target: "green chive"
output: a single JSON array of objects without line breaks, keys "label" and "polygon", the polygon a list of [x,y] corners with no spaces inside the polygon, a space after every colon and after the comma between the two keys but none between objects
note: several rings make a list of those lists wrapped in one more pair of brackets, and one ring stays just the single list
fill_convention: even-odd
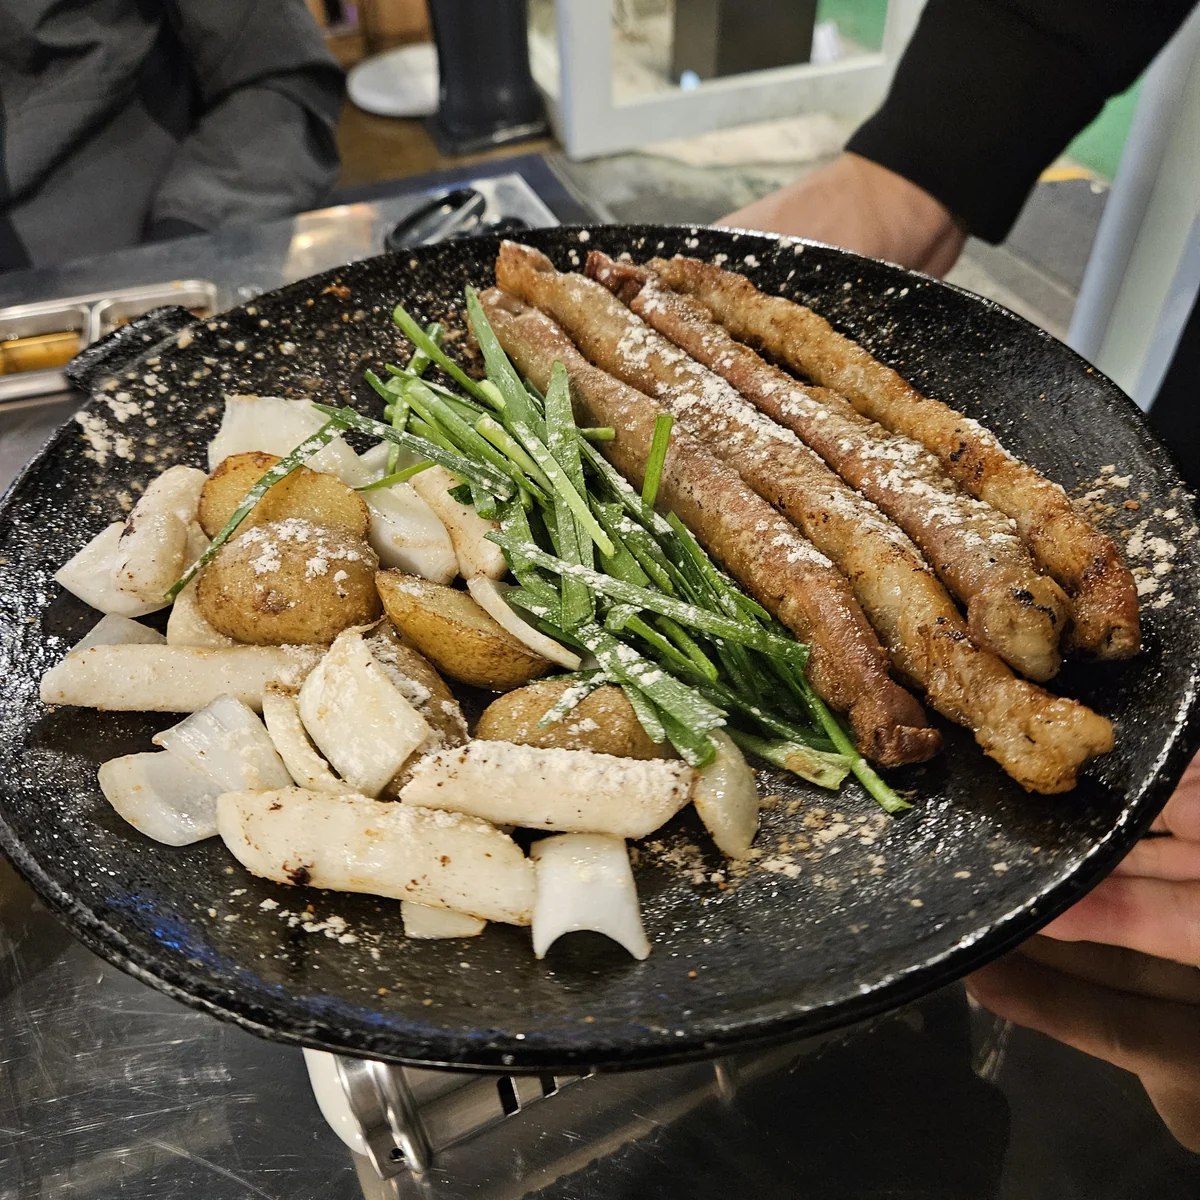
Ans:
[{"label": "green chive", "polygon": [[573,575],[600,594],[673,618],[681,624],[698,629],[711,636],[724,638],[757,649],[801,667],[808,661],[808,646],[779,637],[747,621],[741,621],[708,611],[649,589],[638,588],[585,567],[572,564],[545,552],[535,545],[512,545],[505,535],[493,532],[486,536],[504,548],[512,549],[526,556],[535,564],[559,575]]},{"label": "green chive", "polygon": [[850,772],[851,764],[844,755],[819,751],[795,741],[763,739],[735,728],[728,728],[727,732],[739,747],[780,768],[825,788],[836,790]]},{"label": "green chive", "polygon": [[602,478],[628,512],[657,536],[670,536],[671,526],[651,507],[645,505],[640,496],[624,478],[595,447],[585,441],[580,446],[582,455],[595,472]]},{"label": "green chive", "polygon": [[524,385],[496,336],[485,314],[475,289],[469,286],[464,289],[469,323],[483,354],[488,378],[501,397],[503,408],[515,422],[521,422],[536,430],[539,426],[539,416]]},{"label": "green chive", "polygon": [[651,509],[654,507],[664,468],[674,421],[673,415],[661,411],[656,417],[650,450],[646,462],[641,497],[644,504]]},{"label": "green chive", "polygon": [[536,727],[542,729],[560,721],[594,691],[608,683],[607,676],[601,671],[594,671],[583,677],[577,678],[561,695],[555,703],[539,720]]},{"label": "green chive", "polygon": [[635,686],[622,682],[620,686],[649,740],[656,745],[660,745],[667,740],[667,732],[660,715],[653,704]]},{"label": "green chive", "polygon": [[339,427],[357,429],[419,453],[464,479],[473,480],[503,499],[510,498],[516,491],[513,482],[488,464],[476,462],[428,438],[395,430],[388,424],[363,416],[351,408],[315,404],[315,408],[326,415]]},{"label": "green chive", "polygon": [[404,482],[436,464],[431,460],[425,460],[385,476],[378,480],[354,489],[360,493],[368,492],[392,486]]},{"label": "green chive", "polygon": [[511,428],[525,448],[538,463],[550,480],[556,494],[560,496],[580,525],[604,555],[610,556],[615,552],[615,548],[568,477],[545,445],[527,425],[514,421]]},{"label": "green chive", "polygon": [[401,305],[397,305],[393,312],[393,321],[417,348],[433,361],[440,368],[468,392],[483,403],[489,403],[478,382],[469,376],[445,354],[443,350],[430,339],[422,328],[407,312]]},{"label": "green chive", "polygon": [[545,474],[534,460],[503,426],[487,414],[478,419],[474,427],[479,434],[500,451],[508,457],[526,474],[536,481],[547,494],[553,489]]}]

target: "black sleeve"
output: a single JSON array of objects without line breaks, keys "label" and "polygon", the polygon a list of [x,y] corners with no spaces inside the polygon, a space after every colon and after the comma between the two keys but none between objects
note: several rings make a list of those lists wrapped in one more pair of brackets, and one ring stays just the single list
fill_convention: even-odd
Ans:
[{"label": "black sleeve", "polygon": [[1004,239],[1040,173],[1099,112],[1106,99],[1128,88],[1186,18],[1195,0],[929,0],[883,105],[851,138],[846,148],[904,176],[937,198],[978,236],[994,242]]},{"label": "black sleeve", "polygon": [[206,231],[225,224],[261,221],[298,212],[319,204],[335,181],[339,163],[335,134],[344,90],[341,74],[303,0],[168,0],[166,7],[199,89],[204,113],[182,144],[158,189],[148,225],[149,237],[160,237],[165,229],[178,236],[183,226]]}]

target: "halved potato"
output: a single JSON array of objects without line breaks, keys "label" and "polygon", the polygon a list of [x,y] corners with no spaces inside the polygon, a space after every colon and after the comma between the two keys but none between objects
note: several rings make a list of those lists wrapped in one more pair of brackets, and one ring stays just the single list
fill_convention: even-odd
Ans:
[{"label": "halved potato", "polygon": [[491,741],[503,741],[549,749],[587,750],[622,757],[646,760],[671,756],[669,743],[659,746],[649,740],[624,692],[617,686],[605,685],[590,693],[562,718],[541,728],[539,722],[573,683],[569,679],[552,678],[533,683],[505,694],[490,704],[480,718],[476,732],[478,738]]},{"label": "halved potato", "polygon": [[[245,518],[240,528],[291,518],[300,518],[322,526],[344,528],[357,538],[366,538],[370,523],[370,514],[366,502],[351,488],[332,475],[320,473],[302,466],[270,488]],[[281,460],[279,456],[257,450],[233,455],[223,460],[203,485],[199,502],[199,521],[208,537],[214,537],[222,529],[251,488],[273,466]]]},{"label": "halved potato", "polygon": [[532,652],[493,620],[468,594],[395,570],[379,572],[375,581],[386,611],[399,633],[429,659],[439,671],[461,682],[498,691],[509,690],[546,673],[552,664]]},{"label": "halved potato", "polygon": [[201,575],[196,598],[202,615],[216,631],[239,642],[264,645],[329,644],[345,628],[372,624],[380,615],[380,601],[373,582],[378,559],[368,545],[344,529],[321,526],[296,518],[256,526],[222,546]]},{"label": "halved potato", "polygon": [[413,647],[405,643],[390,622],[384,621],[365,639],[368,649],[397,687],[429,723],[437,736],[438,747],[459,745],[467,740],[468,734],[466,722],[458,702],[447,685],[430,662]]}]

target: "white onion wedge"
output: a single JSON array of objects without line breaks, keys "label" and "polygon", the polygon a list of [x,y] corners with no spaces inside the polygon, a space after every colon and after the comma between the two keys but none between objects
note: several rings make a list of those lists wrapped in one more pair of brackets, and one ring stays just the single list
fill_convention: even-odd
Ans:
[{"label": "white onion wedge", "polygon": [[99,612],[132,618],[139,617],[166,607],[166,603],[161,595],[150,601],[143,601],[132,595],[117,590],[113,582],[113,568],[119,542],[125,526],[123,522],[115,522],[100,532],[58,570],[53,577],[63,588]]},{"label": "white onion wedge", "polygon": [[299,714],[312,740],[351,789],[376,797],[414,751],[432,734],[430,726],[375,659],[356,628],[340,633],[322,660],[306,679],[299,695]]},{"label": "white onion wedge", "polygon": [[210,775],[165,752],[149,752],[130,755],[108,761],[99,768],[98,777],[102,792],[119,815],[145,835],[167,845],[182,846],[213,836],[217,833],[216,802],[222,788]]},{"label": "white onion wedge", "polygon": [[238,644],[232,639],[218,632],[205,618],[198,605],[197,594],[199,580],[198,576],[178,594],[172,607],[166,630],[166,641],[168,645],[216,648],[228,648]]},{"label": "white onion wedge", "polygon": [[481,518],[472,507],[459,504],[449,493],[449,489],[456,487],[459,480],[442,466],[434,466],[414,476],[410,482],[416,493],[424,500],[445,526],[454,549],[460,573],[468,579],[476,575],[484,575],[498,580],[507,573],[507,564],[499,547],[486,539],[486,535],[499,529],[497,523]]},{"label": "white onion wedge", "polygon": [[[207,448],[210,471],[231,455],[253,451],[261,451],[283,457],[325,424],[327,418],[316,410],[310,401],[277,397],[235,395],[226,397],[222,425]],[[368,481],[368,476],[356,454],[340,436],[306,461],[310,469],[335,475],[350,487],[359,487]]]},{"label": "white onion wedge", "polygon": [[108,646],[130,644],[162,645],[166,641],[160,632],[131,619],[113,614],[107,614],[71,649],[70,653],[75,654],[97,645]]},{"label": "white onion wedge", "polygon": [[458,563],[450,537],[441,521],[407,481],[388,487],[360,493],[370,509],[369,543],[378,555],[381,568],[397,568],[441,584],[448,584],[458,575]]},{"label": "white onion wedge", "polygon": [[468,813],[494,822],[541,830],[600,833],[637,839],[658,829],[687,803],[694,772],[678,760],[637,760],[580,750],[546,749],[498,741],[475,740],[462,747],[438,751],[418,761],[400,795],[404,803]]},{"label": "white onion wedge", "polygon": [[717,755],[713,762],[697,771],[692,790],[692,800],[699,816],[719,849],[730,858],[745,858],[749,852],[757,827],[760,804],[754,775],[738,747],[723,730],[713,729],[708,732],[717,747]]},{"label": "white onion wedge", "polygon": [[276,789],[290,786],[292,780],[260,718],[244,704],[231,696],[225,695],[154,737],[154,743],[197,770],[207,772],[220,786],[221,791],[259,790]]},{"label": "white onion wedge", "polygon": [[534,892],[532,865],[513,840],[481,820],[353,795],[336,796],[293,788],[272,792],[231,792],[218,799],[218,830],[229,849],[250,872],[275,881],[377,895],[453,909],[486,920],[528,925],[531,918]]},{"label": "white onion wedge", "polygon": [[331,771],[328,764],[312,745],[302,723],[295,693],[278,684],[269,684],[263,693],[263,718],[268,733],[293,780],[299,786],[314,791],[342,794],[352,789]]},{"label": "white onion wedge", "polygon": [[275,681],[297,687],[320,658],[321,648],[309,647],[236,646],[228,649],[162,645],[95,646],[69,655],[41,678],[40,699],[47,704],[80,706],[115,711],[196,712],[221,695],[231,694],[258,711],[266,684]]},{"label": "white onion wedge", "polygon": [[537,841],[531,848],[536,884],[532,924],[533,951],[538,959],[544,958],[551,945],[563,934],[584,930],[600,932],[623,946],[635,959],[644,960],[652,949],[643,929],[634,880],[624,840],[616,837],[587,834],[569,834]]},{"label": "white onion wedge", "polygon": [[113,559],[113,585],[119,591],[146,602],[160,600],[186,566],[189,526],[195,521],[201,490],[207,480],[204,472],[184,465],[170,468],[151,482],[133,509],[125,525]]},{"label": "white onion wedge", "polygon": [[578,670],[582,661],[579,656],[523,620],[506,601],[504,594],[511,586],[482,575],[467,578],[467,588],[472,597],[503,629],[537,654],[571,671]]},{"label": "white onion wedge", "polygon": [[375,444],[359,456],[359,461],[366,483],[376,482],[388,474],[388,463],[392,448],[398,451],[395,470],[401,470],[425,460],[423,456],[404,447],[394,446],[390,442],[384,441]]},{"label": "white onion wedge", "polygon": [[431,906],[408,900],[401,900],[401,915],[405,936],[415,939],[439,939],[477,936],[485,929],[486,922],[469,914]]}]

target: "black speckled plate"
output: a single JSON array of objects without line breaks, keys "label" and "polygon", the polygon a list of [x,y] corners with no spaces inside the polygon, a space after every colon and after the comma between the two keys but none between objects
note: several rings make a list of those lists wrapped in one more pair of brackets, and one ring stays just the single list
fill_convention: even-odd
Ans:
[{"label": "black speckled plate", "polygon": [[1125,665],[1069,665],[1054,686],[1116,719],[1117,746],[1068,796],[1027,796],[953,726],[939,761],[894,776],[919,794],[915,812],[887,822],[855,786],[836,796],[765,779],[780,799],[764,813],[763,855],[746,874],[732,874],[688,816],[640,847],[637,874],[653,955],[640,964],[594,934],[563,939],[543,963],[533,960],[526,930],[494,926],[472,941],[406,942],[395,902],[272,885],[247,875],[216,840],[177,850],[143,839],[105,804],[94,778],[100,761],[148,747],[171,718],[46,708],[38,702],[38,678],[96,618],[50,580],[56,567],[115,516],[138,488],[171,462],[201,464],[225,394],[236,390],[349,399],[376,410],[361,369],[396,355],[390,308],[399,299],[424,320],[458,313],[463,283],[490,284],[495,240],[466,241],[358,263],[257,299],[168,343],[65,427],[7,494],[0,537],[3,687],[0,697],[0,842],[40,894],[92,949],[167,993],[275,1039],[394,1060],[538,1070],[658,1063],[850,1023],[953,979],[1024,938],[1102,878],[1147,827],[1171,790],[1196,742],[1193,716],[1200,642],[1195,511],[1173,465],[1127,397],[1067,349],[1013,314],[950,286],[832,249],[716,230],[602,227],[530,234],[564,268],[580,265],[587,249],[718,256],[765,288],[807,301],[930,394],[945,399],[995,429],[1011,448],[1095,506],[1112,505],[1103,523],[1125,544],[1144,581],[1145,652]]}]

